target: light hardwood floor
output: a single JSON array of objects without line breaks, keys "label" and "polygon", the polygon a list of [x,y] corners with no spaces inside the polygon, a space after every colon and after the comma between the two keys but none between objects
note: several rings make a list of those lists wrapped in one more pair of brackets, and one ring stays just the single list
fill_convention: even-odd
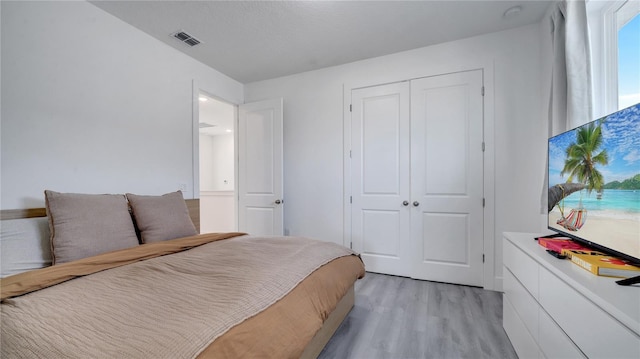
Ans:
[{"label": "light hardwood floor", "polygon": [[518,358],[502,327],[502,294],[473,287],[446,284],[371,273],[366,273],[365,278],[356,282],[355,290],[356,298],[354,307],[320,355],[319,358],[451,358]]}]

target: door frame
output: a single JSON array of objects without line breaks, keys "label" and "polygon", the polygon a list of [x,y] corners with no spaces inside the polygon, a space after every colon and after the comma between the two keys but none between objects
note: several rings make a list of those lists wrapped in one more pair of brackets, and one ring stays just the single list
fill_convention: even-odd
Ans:
[{"label": "door frame", "polygon": [[193,199],[200,199],[200,176],[199,159],[200,155],[199,132],[199,94],[202,92],[215,99],[229,104],[235,107],[234,114],[234,127],[233,131],[234,141],[234,200],[235,204],[234,223],[234,228],[238,229],[238,219],[239,215],[238,200],[238,169],[239,165],[238,146],[238,114],[239,104],[217,95],[213,92],[203,88],[196,79],[192,79],[192,153]]},{"label": "door frame", "polygon": [[426,69],[418,74],[413,74],[400,78],[389,78],[384,81],[371,81],[348,83],[343,84],[343,185],[343,245],[348,247],[352,246],[351,233],[352,229],[351,200],[352,193],[351,186],[352,181],[351,160],[351,92],[356,89],[412,80],[422,78],[466,71],[481,70],[483,75],[484,96],[483,103],[483,135],[485,147],[483,165],[483,195],[485,202],[483,217],[483,251],[484,255],[483,272],[483,289],[502,291],[502,278],[496,278],[496,241],[501,240],[501,236],[496,236],[495,229],[495,171],[494,98],[494,62],[492,58],[478,63],[430,70]]}]

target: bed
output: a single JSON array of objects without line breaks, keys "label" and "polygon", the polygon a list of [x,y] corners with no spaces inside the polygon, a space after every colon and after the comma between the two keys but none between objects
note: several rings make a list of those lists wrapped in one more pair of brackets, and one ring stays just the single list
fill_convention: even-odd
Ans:
[{"label": "bed", "polygon": [[[364,267],[359,257],[349,249],[330,243],[295,237],[260,237],[237,233],[197,234],[199,207],[197,200],[183,200],[179,193],[180,205],[176,207],[176,195],[172,195],[173,206],[156,226],[165,226],[176,217],[187,216],[195,232],[155,241],[140,206],[131,209],[137,238],[146,238],[143,244],[62,260],[64,242],[54,241],[54,237],[66,233],[65,227],[52,225],[52,221],[64,222],[68,219],[55,209],[56,199],[52,193],[46,209],[2,211],[2,262],[11,261],[11,251],[23,266],[14,274],[0,279],[2,303],[0,357],[11,357],[235,358],[240,357],[315,358],[354,305],[354,281],[364,276]],[[157,196],[132,197],[129,204],[139,200],[157,213],[162,207]],[[47,265],[47,238],[57,245],[51,248],[54,265]],[[25,248],[33,248],[38,261],[25,254]],[[165,232],[176,227],[174,222]],[[41,269],[24,270],[29,266]]]}]

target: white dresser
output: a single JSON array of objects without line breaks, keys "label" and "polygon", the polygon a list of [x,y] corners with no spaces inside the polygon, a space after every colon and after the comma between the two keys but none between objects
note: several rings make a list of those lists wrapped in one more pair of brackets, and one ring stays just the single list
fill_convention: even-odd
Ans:
[{"label": "white dresser", "polygon": [[640,358],[640,287],[623,287],[616,284],[614,278],[597,277],[567,260],[560,260],[548,254],[534,239],[539,235],[528,233],[504,233],[503,248],[503,289],[503,326],[517,353],[520,358]]}]

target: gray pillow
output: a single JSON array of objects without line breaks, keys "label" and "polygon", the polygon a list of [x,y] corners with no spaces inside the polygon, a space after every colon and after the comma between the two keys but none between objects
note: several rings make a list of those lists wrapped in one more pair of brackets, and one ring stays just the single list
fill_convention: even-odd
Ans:
[{"label": "gray pillow", "polygon": [[49,221],[52,257],[53,264],[63,263],[111,251],[133,247],[139,244],[128,208],[125,196],[113,194],[88,194],[62,193],[46,190],[45,195],[47,216]]},{"label": "gray pillow", "polygon": [[140,232],[142,243],[148,243],[196,235],[197,231],[190,217],[182,192],[178,191],[158,196],[145,196],[126,193],[135,221],[137,227]]}]

